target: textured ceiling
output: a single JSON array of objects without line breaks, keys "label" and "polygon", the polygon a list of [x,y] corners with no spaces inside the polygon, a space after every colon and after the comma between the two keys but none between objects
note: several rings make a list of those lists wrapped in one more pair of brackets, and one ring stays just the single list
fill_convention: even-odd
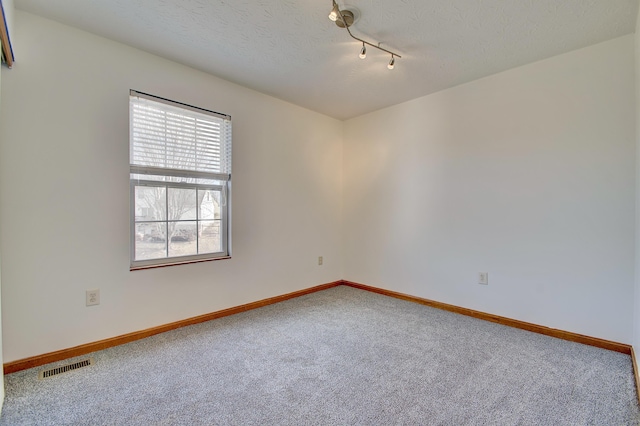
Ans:
[{"label": "textured ceiling", "polygon": [[354,35],[377,43],[402,55],[393,71],[386,68],[390,56],[369,48],[366,60],[357,58],[361,45],[327,18],[332,5],[329,0],[15,0],[16,7],[147,51],[339,119],[346,119],[521,65],[634,32],[638,0],[347,0],[338,0],[339,7],[356,11],[356,23],[351,27]]}]

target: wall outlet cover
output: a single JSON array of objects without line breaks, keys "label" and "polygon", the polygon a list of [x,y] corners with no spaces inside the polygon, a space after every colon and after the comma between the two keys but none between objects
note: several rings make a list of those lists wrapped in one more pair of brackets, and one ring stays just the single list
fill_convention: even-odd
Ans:
[{"label": "wall outlet cover", "polygon": [[488,285],[488,272],[480,272],[478,276],[478,283],[484,285]]},{"label": "wall outlet cover", "polygon": [[86,293],[86,306],[100,305],[100,290],[98,289],[93,289],[91,290],[87,290]]}]

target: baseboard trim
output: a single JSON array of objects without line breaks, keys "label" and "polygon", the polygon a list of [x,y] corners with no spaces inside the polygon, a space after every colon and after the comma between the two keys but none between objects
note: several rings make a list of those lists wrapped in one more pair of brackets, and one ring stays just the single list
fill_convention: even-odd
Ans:
[{"label": "baseboard trim", "polygon": [[639,374],[637,361],[633,347],[631,347],[631,356],[634,375],[635,380],[636,390],[638,401],[640,404],[640,376]]},{"label": "baseboard trim", "polygon": [[342,281],[333,282],[265,299],[234,307],[194,317],[155,327],[73,347],[10,362],[4,364],[4,374],[8,374],[54,362],[78,356],[124,344],[183,327],[196,324],[255,309],[312,293],[324,290],[341,285]]},{"label": "baseboard trim", "polygon": [[[4,364],[4,375],[62,360],[87,354],[93,352],[128,343],[172,330],[255,309],[341,285],[348,286],[452,312],[537,333],[631,355],[636,382],[636,387],[640,386],[640,376],[632,346],[625,344],[556,329],[461,307],[367,285],[344,280],[341,280],[293,292],[210,313],[159,326],[73,347],[10,362]],[[638,388],[638,399],[640,400],[640,388]]]},{"label": "baseboard trim", "polygon": [[623,353],[629,355],[633,354],[631,345],[611,341],[547,327],[474,310],[405,294],[380,288],[343,280],[342,284],[352,287],[388,296],[436,308],[472,317],[517,328],[566,340],[610,350]]}]

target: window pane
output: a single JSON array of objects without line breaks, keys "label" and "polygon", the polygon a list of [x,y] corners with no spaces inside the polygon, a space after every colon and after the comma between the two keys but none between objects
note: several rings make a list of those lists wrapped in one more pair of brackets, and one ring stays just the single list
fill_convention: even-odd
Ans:
[{"label": "window pane", "polygon": [[[197,246],[196,221],[190,221],[188,222],[169,222],[168,225],[169,233],[171,236],[169,244],[169,257],[192,255],[197,254]],[[192,191],[195,195],[195,190]]]},{"label": "window pane", "polygon": [[221,227],[221,221],[216,220],[199,221],[199,253],[213,253],[222,251],[221,246],[221,235],[220,231]]},{"label": "window pane", "polygon": [[184,189],[182,188],[168,188],[168,212],[169,220],[196,220],[196,188],[190,188]]},{"label": "window pane", "polygon": [[135,260],[141,260],[161,258],[165,258],[167,254],[166,247],[166,222],[162,222],[158,223],[137,223],[135,226]]},{"label": "window pane", "polygon": [[144,186],[135,186],[135,222],[142,221],[166,220],[166,191],[165,187]]},{"label": "window pane", "polygon": [[221,195],[220,191],[216,190],[198,190],[198,200],[200,201],[199,220],[206,220],[221,219]]}]

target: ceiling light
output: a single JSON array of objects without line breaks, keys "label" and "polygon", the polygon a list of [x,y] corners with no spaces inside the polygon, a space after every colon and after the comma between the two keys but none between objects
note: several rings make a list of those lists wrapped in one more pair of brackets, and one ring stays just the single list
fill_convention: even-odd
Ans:
[{"label": "ceiling light", "polygon": [[331,21],[337,21],[339,14],[340,16],[340,11],[338,6],[334,1],[332,10],[328,16]]},{"label": "ceiling light", "polygon": [[366,57],[366,47],[363,41],[363,45],[361,50],[359,56],[361,59],[365,59]]},{"label": "ceiling light", "polygon": [[353,12],[348,10],[340,10],[338,5],[335,0],[332,0],[333,7],[329,15],[329,19],[333,21],[341,28],[345,28],[350,36],[354,39],[362,43],[362,48],[359,55],[361,59],[366,59],[366,45],[368,45],[391,55],[391,59],[388,65],[388,69],[393,69],[395,65],[395,57],[401,58],[401,56],[396,53],[381,47],[379,42],[377,45],[364,40],[353,35],[349,27],[355,22],[355,16]]}]

